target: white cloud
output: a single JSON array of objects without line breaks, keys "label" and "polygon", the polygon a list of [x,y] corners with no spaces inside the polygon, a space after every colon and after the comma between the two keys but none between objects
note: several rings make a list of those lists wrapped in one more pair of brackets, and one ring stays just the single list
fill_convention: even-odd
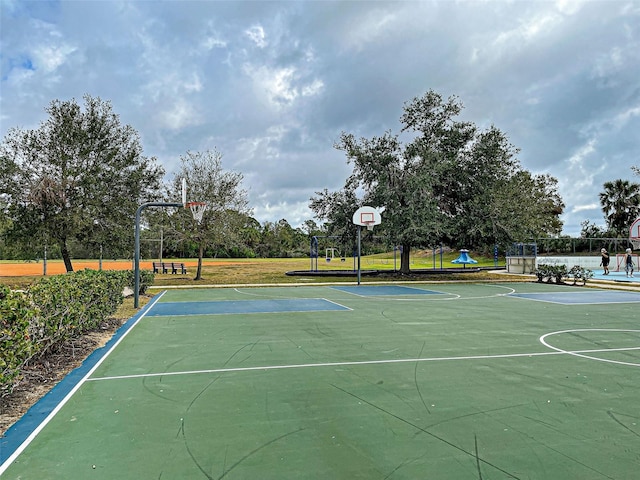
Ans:
[{"label": "white cloud", "polygon": [[[350,171],[343,154],[332,147],[342,130],[367,138],[398,130],[402,104],[432,88],[445,96],[458,95],[465,106],[460,119],[501,128],[519,150],[524,168],[556,176],[566,208],[566,230],[578,234],[580,220],[601,220],[597,199],[603,182],[625,177],[638,182],[630,170],[640,150],[640,74],[640,8],[634,0],[434,2],[352,1],[309,2],[293,0],[284,2],[3,2],[0,107],[0,135],[13,126],[35,126],[44,119],[43,110],[52,99],[80,98],[86,93],[111,101],[121,118],[140,132],[146,154],[156,156],[168,169],[184,151],[218,146],[225,156],[224,162],[244,173],[258,221],[309,217],[308,200],[317,190],[341,188]],[[34,70],[10,63],[11,58],[30,58]]]},{"label": "white cloud", "polygon": [[590,203],[592,204],[580,205],[576,205],[571,209],[571,213],[577,213],[585,211],[589,211],[596,210],[600,209],[600,205],[596,203]]},{"label": "white cloud", "polygon": [[366,48],[368,44],[378,41],[383,40],[385,36],[391,34],[398,25],[399,16],[396,12],[382,8],[375,8],[363,14],[355,21],[349,25],[349,29],[345,32],[345,36],[343,40],[343,44],[347,49],[361,50]]},{"label": "white cloud", "polygon": [[322,80],[314,79],[305,84],[298,69],[291,66],[278,68],[271,68],[267,66],[262,66],[256,67],[249,64],[245,64],[244,71],[252,80],[257,97],[265,99],[267,103],[278,107],[291,105],[295,100],[301,96],[314,96],[319,94],[323,90],[324,84]]},{"label": "white cloud", "polygon": [[265,32],[262,26],[258,25],[255,25],[244,31],[246,32],[244,33],[254,42],[256,46],[260,48],[264,48],[268,45]]},{"label": "white cloud", "polygon": [[177,99],[173,104],[169,105],[158,113],[159,125],[164,128],[175,131],[184,129],[188,127],[197,125],[202,122],[202,116],[193,105],[183,99]]}]

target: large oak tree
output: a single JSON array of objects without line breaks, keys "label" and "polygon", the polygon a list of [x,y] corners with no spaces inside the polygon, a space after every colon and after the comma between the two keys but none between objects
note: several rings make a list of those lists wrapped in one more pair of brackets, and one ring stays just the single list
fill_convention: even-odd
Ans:
[{"label": "large oak tree", "polygon": [[9,234],[16,242],[38,237],[48,242],[54,242],[59,246],[67,271],[73,271],[69,242],[73,239],[83,242],[109,245],[114,249],[133,251],[132,227],[138,205],[153,199],[158,192],[163,173],[162,168],[156,165],[155,158],[144,157],[138,133],[130,125],[122,125],[109,102],[86,95],[83,108],[74,100],[65,101],[55,100],[45,109],[49,116],[38,128],[31,130],[11,129],[0,146],[0,194],[4,194],[7,201],[7,214],[12,220]]},{"label": "large oak tree", "polygon": [[343,133],[335,147],[345,152],[348,162],[353,165],[353,172],[340,192],[318,191],[309,204],[318,218],[327,220],[329,228],[342,232],[353,211],[363,204],[385,208],[381,225],[375,229],[380,233],[384,233],[393,244],[402,246],[401,272],[409,273],[411,247],[436,244],[443,241],[452,246],[471,248],[560,232],[562,224],[559,218],[564,206],[557,190],[557,183],[554,177],[533,175],[523,169],[516,158],[517,149],[510,144],[505,134],[495,127],[482,130],[472,123],[458,120],[463,107],[456,96],[444,99],[434,91],[428,91],[424,96],[415,98],[404,106],[401,133],[386,132],[380,137],[357,139],[353,134]]}]

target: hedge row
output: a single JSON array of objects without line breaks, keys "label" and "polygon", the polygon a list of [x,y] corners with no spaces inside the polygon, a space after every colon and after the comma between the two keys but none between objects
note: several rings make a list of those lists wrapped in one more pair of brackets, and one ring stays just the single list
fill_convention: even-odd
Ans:
[{"label": "hedge row", "polygon": [[573,279],[573,285],[576,285],[578,281],[581,281],[584,286],[588,279],[592,278],[594,275],[593,271],[577,265],[568,270],[564,264],[556,265],[541,264],[534,270],[539,283],[545,281],[550,284],[554,281],[558,284],[565,283],[562,281],[566,278]]},{"label": "hedge row", "polygon": [[[95,328],[114,313],[123,300],[123,289],[134,284],[133,271],[102,271],[84,270],[78,272],[44,278],[40,280],[23,292],[12,292],[6,287],[0,285],[0,395],[11,391],[15,380],[19,376],[21,368],[32,358],[43,355],[68,339],[76,337]],[[153,283],[154,276],[150,271],[141,272],[140,293],[144,293],[147,287]]]}]

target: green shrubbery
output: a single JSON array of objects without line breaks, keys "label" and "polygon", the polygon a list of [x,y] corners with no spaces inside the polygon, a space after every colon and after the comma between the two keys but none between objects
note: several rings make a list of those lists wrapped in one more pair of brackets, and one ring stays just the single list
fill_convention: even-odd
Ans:
[{"label": "green shrubbery", "polygon": [[582,280],[582,285],[586,284],[587,280],[593,277],[594,273],[590,270],[577,265],[568,270],[564,264],[560,265],[539,264],[535,271],[535,275],[537,276],[538,282],[543,282],[561,284],[564,278],[573,278],[573,285],[576,285],[579,280]]},{"label": "green shrubbery", "polygon": [[[129,271],[102,271],[84,270],[78,272],[44,278],[30,287],[24,292],[12,292],[6,287],[0,285],[0,394],[11,390],[14,380],[19,374],[20,370],[30,359],[44,354],[66,340],[82,334],[95,328],[114,313],[123,300],[124,287],[133,285],[133,273]],[[147,287],[153,283],[153,272],[141,272],[140,292],[144,293]]]},{"label": "green shrubbery", "polygon": [[36,311],[30,306],[26,296],[22,293],[10,291],[6,286],[0,285],[0,393],[11,387],[13,379],[18,375],[22,366],[27,359],[31,357],[34,347],[29,335],[29,327]]}]

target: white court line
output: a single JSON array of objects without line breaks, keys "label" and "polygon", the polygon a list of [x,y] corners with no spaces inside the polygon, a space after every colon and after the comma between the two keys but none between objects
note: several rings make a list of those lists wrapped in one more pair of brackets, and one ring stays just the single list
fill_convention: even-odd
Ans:
[{"label": "white court line", "polygon": [[417,358],[337,362],[282,365],[272,365],[249,367],[241,367],[170,372],[139,374],[91,378],[86,381],[96,381],[143,378],[167,376],[192,375],[218,373],[227,373],[253,371],[261,371],[324,367],[352,366],[386,364],[452,361],[531,357],[573,354],[598,353],[606,352],[640,350],[640,347],[632,347],[609,349],[603,349],[583,350],[575,352],[559,351],[553,347],[549,347],[555,350],[550,352],[542,352],[507,354],[462,356],[448,357]]},{"label": "white court line", "polygon": [[70,399],[85,382],[88,381],[88,377],[94,372],[111,353],[128,334],[140,321],[167,291],[164,291],[155,299],[127,330],[121,336],[112,346],[96,363],[86,374],[56,406],[49,414],[31,433],[18,448],[14,451],[12,455],[7,458],[4,463],[0,465],[0,478],[3,473],[17,458]]},{"label": "white court line", "polygon": [[429,296],[425,296],[420,298],[414,298],[392,299],[398,301],[442,301],[465,300],[471,300],[493,298],[503,297],[507,297],[517,292],[514,288],[502,285],[490,284],[479,284],[477,285],[500,288],[504,289],[509,291],[506,293],[498,293],[494,294],[477,296],[469,297],[462,297],[462,295],[449,292],[438,291],[440,293],[446,295],[451,295],[451,298],[423,298]]},{"label": "white court line", "polygon": [[546,341],[547,337],[560,334],[584,332],[611,332],[640,333],[640,330],[624,329],[614,329],[595,328],[591,329],[574,329],[551,332],[541,336],[538,340],[545,346],[557,352],[592,360],[608,363],[630,366],[640,366],[640,363],[618,361],[585,355],[587,353],[598,353],[618,351],[635,350],[640,349],[640,347],[614,349],[594,350],[572,351],[563,350],[550,344]]}]

